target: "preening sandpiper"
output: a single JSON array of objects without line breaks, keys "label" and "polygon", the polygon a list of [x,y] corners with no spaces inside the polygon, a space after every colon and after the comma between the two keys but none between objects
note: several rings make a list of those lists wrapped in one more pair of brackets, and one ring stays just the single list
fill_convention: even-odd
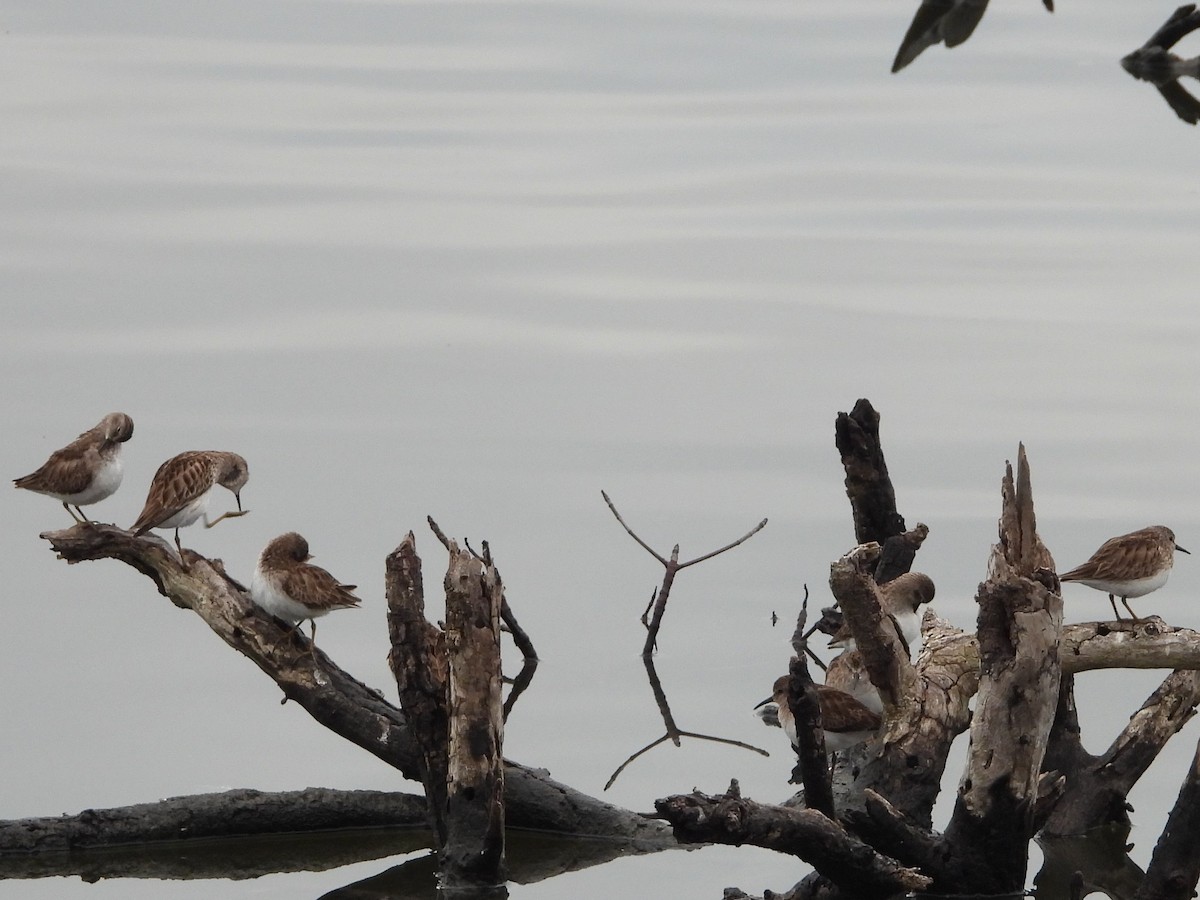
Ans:
[{"label": "preening sandpiper", "polygon": [[[140,536],[154,528],[175,529],[175,539],[181,562],[187,568],[177,530],[203,518],[207,529],[225,518],[245,515],[248,511],[241,508],[240,491],[248,481],[248,466],[245,459],[236,453],[221,451],[186,451],[164,462],[153,476],[144,508],[130,530]],[[211,491],[218,484],[233,492],[238,510],[224,513],[210,522],[207,511]]]},{"label": "preening sandpiper", "polygon": [[107,415],[95,426],[64,447],[55,451],[41,467],[31,474],[14,480],[15,487],[47,495],[59,500],[76,522],[91,522],[81,508],[111,496],[120,486],[123,476],[121,445],[132,437],[134,426],[132,419],[124,413],[115,412]]}]

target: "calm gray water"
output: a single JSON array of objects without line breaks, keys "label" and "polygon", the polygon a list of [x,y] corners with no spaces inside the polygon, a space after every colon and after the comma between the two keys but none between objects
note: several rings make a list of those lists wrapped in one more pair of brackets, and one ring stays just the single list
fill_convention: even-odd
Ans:
[{"label": "calm gray water", "polygon": [[[994,529],[1003,464],[1022,439],[1030,450],[1041,531],[1062,565],[1078,564],[1107,536],[1162,521],[1189,547],[1200,543],[1197,479],[1196,133],[1117,64],[1167,17],[1173,4],[1064,0],[1052,17],[1034,0],[998,0],[966,47],[933,48],[897,77],[887,71],[915,4],[886,0],[755,2],[346,2],[10,2],[0,18],[0,276],[5,478],[18,476],[114,408],[135,417],[124,490],[95,510],[100,519],[132,523],[156,465],[181,449],[235,449],[250,460],[249,517],[185,534],[185,543],[248,578],[262,544],[284,530],[302,531],[323,566],[361,586],[366,608],[323,620],[321,645],[346,668],[390,695],[382,590],[383,557],[413,528],[433,587],[443,561],[423,521],[431,513],[450,534],[492,541],[515,610],[545,661],[506,732],[506,754],[596,794],[617,764],[663,730],[640,664],[640,613],[662,570],[621,531],[599,498],[602,487],[655,547],[699,556],[769,517],[768,529],[734,552],[680,575],[666,619],[657,665],[680,726],[761,744],[772,757],[696,742],[660,749],[634,764],[608,794],[637,810],[674,791],[721,791],[733,776],[757,799],[786,797],[787,745],[749,713],[787,663],[789,627],[770,628],[771,611],[793,618],[803,582],[823,602],[828,563],[853,543],[833,436],[833,417],[866,395],[879,407],[902,512],[933,529],[919,563],[938,583],[937,611],[968,627]],[[70,522],[54,501],[10,491],[0,509],[5,628],[0,632],[1,816],[47,815],[231,787],[409,788],[381,763],[316,727],[256,671],[127,568],[57,563],[36,534]],[[755,849],[716,848],[630,860],[513,891],[518,898],[610,896],[632,888],[713,897],[725,886],[786,889],[804,870],[790,860]],[[0,882],[0,897],[313,897],[386,868],[394,859],[333,872],[234,882]],[[1152,673],[1081,678],[1086,743],[1099,750],[1158,681]],[[1134,858],[1145,864],[1198,735],[1189,726],[1138,789]],[[1183,558],[1169,586],[1141,606],[1196,628],[1197,558]],[[1068,586],[1068,619],[1106,615],[1102,594]]]}]

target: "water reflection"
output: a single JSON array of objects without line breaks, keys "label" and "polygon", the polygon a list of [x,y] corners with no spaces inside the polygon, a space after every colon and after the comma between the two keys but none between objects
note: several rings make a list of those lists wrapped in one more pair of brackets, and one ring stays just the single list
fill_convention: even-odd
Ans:
[{"label": "water reflection", "polygon": [[[356,829],[295,835],[242,837],[231,839],[170,842],[53,854],[25,854],[0,858],[0,879],[27,879],[75,876],[90,884],[106,879],[211,880],[246,880],[279,873],[327,871],[350,865],[404,855],[412,857],[371,876],[326,893],[325,897],[358,900],[393,898],[430,898],[438,896],[436,855],[432,850],[432,834],[425,829],[392,828],[384,829]],[[651,850],[627,842],[562,836],[509,829],[505,838],[509,878],[512,883],[529,884]]]},{"label": "water reflection", "polygon": [[650,685],[666,729],[663,735],[641,748],[633,752],[613,773],[604,786],[605,792],[611,787],[623,771],[634,761],[647,752],[669,740],[677,747],[681,746],[683,737],[731,745],[756,752],[763,756],[770,756],[769,751],[738,740],[684,730],[679,728],[671,711],[667,697],[657,673],[652,656],[642,656]]},{"label": "water reflection", "polygon": [[1112,825],[1092,830],[1083,835],[1063,836],[1040,836],[1036,840],[1044,855],[1044,865],[1034,880],[1039,900],[1066,900],[1098,892],[1114,900],[1127,900],[1135,895],[1144,878],[1144,872],[1128,856],[1126,843],[1129,833],[1129,827]]},{"label": "water reflection", "polygon": [[1194,126],[1200,119],[1200,101],[1179,83],[1179,78],[1186,76],[1200,79],[1200,56],[1186,59],[1169,52],[1170,48],[1185,36],[1200,27],[1200,13],[1196,12],[1195,4],[1188,4],[1178,8],[1144,45],[1121,59],[1122,67],[1134,77],[1152,83],[1180,119]]}]

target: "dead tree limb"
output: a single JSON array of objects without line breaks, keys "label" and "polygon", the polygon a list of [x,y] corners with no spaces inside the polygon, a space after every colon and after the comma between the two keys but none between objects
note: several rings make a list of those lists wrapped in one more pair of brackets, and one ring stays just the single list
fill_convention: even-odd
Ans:
[{"label": "dead tree limb", "polygon": [[980,683],[971,730],[971,751],[954,810],[945,835],[956,859],[966,862],[970,880],[953,886],[958,892],[1001,893],[1023,891],[1042,762],[1053,719],[1059,683],[1058,641],[1061,630],[1062,604],[1052,559],[1037,534],[1028,462],[1022,445],[1018,451],[1016,481],[1009,464],[1003,481],[999,539],[991,555],[988,580],[980,586],[978,629],[981,665]]},{"label": "dead tree limb", "polygon": [[1156,846],[1144,880],[1133,900],[1191,900],[1200,877],[1200,855],[1197,851],[1197,839],[1200,834],[1200,745],[1198,745],[1189,770],[1183,782],[1176,802]]},{"label": "dead tree limb", "polygon": [[190,839],[210,839],[305,831],[394,826],[425,827],[425,798],[416,795],[371,791],[334,791],[312,787],[301,791],[267,792],[245,789],[181,797],[111,809],[89,809],[77,815],[0,821],[0,847],[6,853],[51,853]]},{"label": "dead tree limb", "polygon": [[665,571],[662,584],[653,603],[653,614],[648,624],[644,613],[642,620],[647,629],[647,636],[643,649],[643,656],[650,656],[656,648],[657,637],[675,576],[681,570],[712,558],[740,545],[766,526],[768,520],[765,518],[743,536],[718,549],[682,563],[679,562],[679,544],[675,545],[669,560],[653,549],[639,536],[626,523],[605,491],[601,490],[602,497],[619,523],[634,540],[664,566]]},{"label": "dead tree limb", "polygon": [[863,899],[892,897],[896,894],[927,887],[931,880],[914,870],[903,867],[848,833],[834,821],[813,810],[759,804],[742,798],[736,780],[724,795],[710,796],[698,792],[664,798],[655,802],[656,810],[673,825],[676,836],[683,842],[707,842],[739,845],[748,844],[798,856],[813,865],[820,873],[852,896]]},{"label": "dead tree limb", "polygon": [[[70,563],[109,558],[124,562],[151,578],[161,593],[177,606],[193,610],[223,640],[277,682],[287,698],[297,701],[316,721],[400,771],[407,778],[420,781],[419,751],[406,716],[378,693],[337,667],[319,647],[313,658],[282,641],[287,629],[254,606],[238,583],[224,574],[220,563],[196,557],[185,572],[165,542],[153,537],[138,538],[118,527],[92,524],[43,534],[60,557]],[[508,760],[505,772],[507,825],[572,834],[604,835],[633,841],[642,846],[663,848],[675,845],[664,825],[588,796],[549,778],[546,774]]]},{"label": "dead tree limb", "polygon": [[1127,796],[1169,740],[1192,718],[1200,701],[1200,671],[1176,671],[1169,675],[1140,708],[1103,754],[1092,756],[1082,746],[1071,677],[1065,676],[1059,691],[1058,709],[1043,768],[1068,775],[1064,792],[1055,802],[1041,829],[1047,835],[1074,835],[1109,825],[1129,827]]},{"label": "dead tree limb", "polygon": [[449,663],[449,719],[446,811],[447,841],[439,857],[439,871],[443,884],[498,884],[504,881],[504,787],[502,758],[503,726],[500,645],[500,615],[503,586],[493,565],[485,565],[451,541],[450,562],[445,578],[446,600],[445,644]]},{"label": "dead tree limb", "polygon": [[859,399],[850,413],[838,413],[835,425],[835,442],[845,470],[846,492],[851,504],[857,544],[877,543],[881,545],[889,538],[905,531],[904,519],[897,510],[895,494],[883,454],[879,436],[880,417],[868,399]]}]

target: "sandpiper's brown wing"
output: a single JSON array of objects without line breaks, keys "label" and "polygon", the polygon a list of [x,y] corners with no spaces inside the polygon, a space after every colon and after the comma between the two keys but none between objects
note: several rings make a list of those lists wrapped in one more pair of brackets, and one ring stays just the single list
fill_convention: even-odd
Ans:
[{"label": "sandpiper's brown wing", "polygon": [[882,721],[880,716],[872,711],[851,695],[823,685],[817,685],[818,696],[823,728],[829,731],[838,732],[866,731],[878,729]]},{"label": "sandpiper's brown wing", "polygon": [[16,487],[43,493],[48,492],[67,495],[79,493],[89,488],[95,470],[87,458],[88,451],[94,444],[81,438],[66,447],[54,452],[46,462],[33,473],[14,480]]},{"label": "sandpiper's brown wing", "polygon": [[216,461],[208,451],[188,451],[171,458],[162,464],[153,477],[144,508],[131,529],[136,534],[142,534],[174,515],[213,487],[216,476]]},{"label": "sandpiper's brown wing", "polygon": [[1152,576],[1161,570],[1163,559],[1162,538],[1152,527],[1109,539],[1085,563],[1059,576],[1061,581],[1097,580],[1102,581],[1122,581]]},{"label": "sandpiper's brown wing", "polygon": [[311,564],[299,564],[289,567],[281,579],[281,589],[293,600],[315,611],[327,611],[360,606],[361,600],[352,593],[356,586],[341,583],[325,569]]},{"label": "sandpiper's brown wing", "polygon": [[52,453],[48,460],[33,473],[14,480],[15,487],[42,493],[75,494],[86,490],[90,484],[93,476],[92,460],[88,460],[89,452],[103,443],[105,422],[103,422],[82,433],[68,445]]}]

